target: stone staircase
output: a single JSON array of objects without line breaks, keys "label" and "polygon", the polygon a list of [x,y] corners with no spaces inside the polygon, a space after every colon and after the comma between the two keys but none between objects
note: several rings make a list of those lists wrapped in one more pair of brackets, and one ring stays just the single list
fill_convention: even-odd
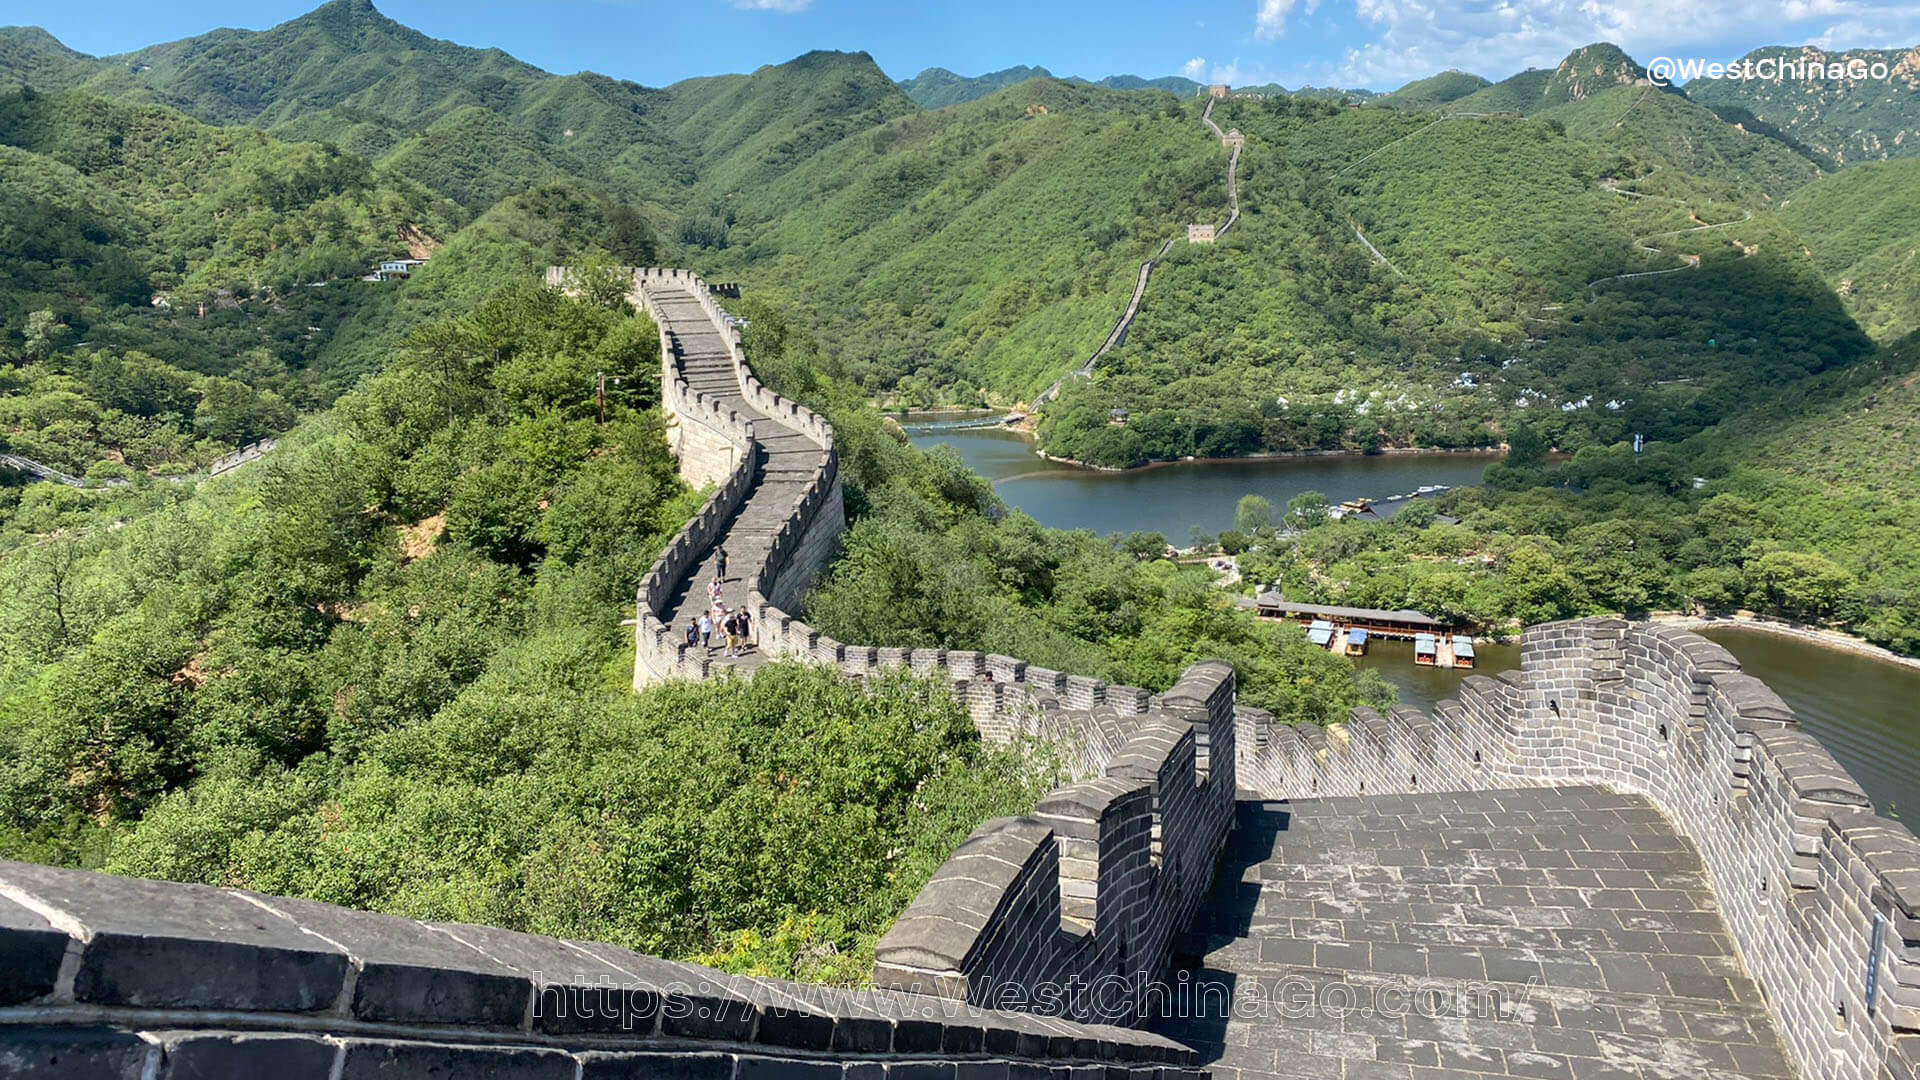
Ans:
[{"label": "stone staircase", "polygon": [[[756,407],[746,396],[735,367],[730,343],[713,321],[692,284],[648,284],[649,305],[674,353],[674,361],[689,387],[722,407],[733,410],[752,425],[751,476],[742,504],[724,524],[718,537],[698,551],[692,568],[673,589],[659,616],[677,640],[684,640],[686,627],[711,607],[708,586],[719,575],[719,550],[727,550],[729,571],[722,581],[721,601],[730,611],[747,604],[758,572],[774,554],[775,541],[829,454],[805,433]],[[717,630],[706,657],[713,668],[750,671],[766,663],[766,652],[750,644],[742,656],[726,657]]]}]

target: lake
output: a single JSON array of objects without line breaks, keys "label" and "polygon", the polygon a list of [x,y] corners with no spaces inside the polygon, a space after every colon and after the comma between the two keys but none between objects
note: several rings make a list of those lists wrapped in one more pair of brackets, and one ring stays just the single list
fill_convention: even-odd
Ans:
[{"label": "lake", "polygon": [[1794,709],[1804,730],[1818,738],[1864,788],[1881,814],[1897,818],[1920,812],[1920,669],[1751,629],[1713,627],[1702,633],[1733,653],[1746,672],[1763,680]]},{"label": "lake", "polygon": [[[1182,463],[1125,473],[1100,472],[1040,459],[1022,434],[999,428],[954,428],[908,423],[905,428],[915,446],[952,445],[975,471],[992,480],[1002,498],[1050,527],[1090,529],[1098,533],[1156,531],[1183,545],[1196,528],[1209,534],[1231,527],[1236,501],[1248,493],[1262,494],[1279,506],[1305,490],[1318,490],[1334,501],[1409,493],[1424,485],[1476,484],[1493,455],[1431,454],[1324,457]],[[1920,670],[1754,630],[1715,627],[1705,634],[1725,647],[1796,710],[1801,722],[1863,786],[1881,813],[1897,817],[1920,801]],[[1481,644],[1474,672],[1414,666],[1411,643],[1376,639],[1358,664],[1377,671],[1397,688],[1402,702],[1424,709],[1456,693],[1460,680],[1470,674],[1493,674],[1519,666],[1519,647]]]},{"label": "lake", "polygon": [[1420,486],[1478,484],[1486,466],[1499,455],[1438,453],[1334,456],[1175,463],[1127,472],[1107,472],[1044,460],[1033,452],[1031,440],[1018,432],[996,427],[953,428],[909,422],[904,426],[913,445],[925,448],[940,444],[954,447],[973,470],[992,481],[1002,498],[1051,528],[1092,530],[1097,533],[1156,531],[1177,545],[1186,546],[1195,528],[1210,534],[1232,527],[1236,504],[1243,495],[1259,493],[1279,507],[1303,491],[1319,491],[1335,503],[1362,496],[1378,499],[1416,491]]}]

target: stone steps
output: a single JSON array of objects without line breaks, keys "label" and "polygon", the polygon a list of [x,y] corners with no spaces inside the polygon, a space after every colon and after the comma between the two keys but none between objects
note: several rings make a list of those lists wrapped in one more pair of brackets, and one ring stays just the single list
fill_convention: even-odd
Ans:
[{"label": "stone steps", "polygon": [[[723,546],[729,552],[729,574],[723,584],[722,602],[731,608],[746,602],[752,582],[768,558],[773,540],[785,526],[826,454],[810,436],[770,417],[748,403],[737,380],[728,343],[693,295],[656,295],[656,304],[680,346],[682,374],[689,386],[753,422],[755,439],[761,447],[754,483],[720,538],[706,549],[664,607],[662,619],[672,630],[674,641],[681,641],[685,626],[709,608],[708,584],[717,573],[717,550]],[[725,657],[714,647],[708,656],[711,666],[749,672],[767,661],[757,650],[736,658]]]}]

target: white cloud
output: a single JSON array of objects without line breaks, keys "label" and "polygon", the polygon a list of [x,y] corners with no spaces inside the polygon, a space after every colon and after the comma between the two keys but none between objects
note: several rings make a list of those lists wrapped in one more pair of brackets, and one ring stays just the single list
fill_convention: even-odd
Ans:
[{"label": "white cloud", "polygon": [[795,13],[808,10],[813,0],[732,0],[733,7],[745,10],[768,11],[784,13]]},{"label": "white cloud", "polygon": [[1284,35],[1286,27],[1286,21],[1294,6],[1295,0],[1259,0],[1255,21],[1255,39],[1262,41],[1272,41]]},{"label": "white cloud", "polygon": [[1207,71],[1207,62],[1204,57],[1196,56],[1186,62],[1181,69],[1184,76],[1195,81],[1200,81],[1205,78]]},{"label": "white cloud", "polygon": [[[1616,43],[1642,62],[1661,55],[1730,59],[1761,43],[1831,42],[1845,46],[1907,47],[1920,40],[1920,6],[1861,0],[1467,0],[1460,4],[1436,0],[1353,0],[1355,16],[1373,35],[1317,75],[1348,85],[1393,87],[1453,66],[1497,79],[1527,67],[1551,67],[1575,48],[1601,40]],[[1258,37],[1269,5],[1279,8],[1281,23],[1294,0],[1263,0]]]}]

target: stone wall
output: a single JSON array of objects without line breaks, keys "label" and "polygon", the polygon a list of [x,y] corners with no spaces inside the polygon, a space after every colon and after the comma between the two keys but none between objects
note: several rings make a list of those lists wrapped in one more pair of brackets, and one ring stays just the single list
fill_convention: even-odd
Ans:
[{"label": "stone wall", "polygon": [[1458,700],[1443,702],[1430,716],[1415,709],[1357,710],[1345,724],[1284,728],[1256,710],[1237,709],[1243,783],[1267,799],[1598,783],[1648,796],[1699,850],[1738,950],[1765,995],[1802,1076],[1830,1080],[1912,1075],[1920,1028],[1920,841],[1903,824],[1877,816],[1863,791],[1814,738],[1797,728],[1791,709],[1714,642],[1674,628],[1599,619],[1534,626],[1523,639],[1521,671],[1467,678]]},{"label": "stone wall", "polygon": [[0,861],[0,1076],[25,1080],[158,1080],[211,1077],[337,1080],[379,1076],[590,1080],[594,1078],[673,1077],[688,1080],[956,1080],[961,1076],[1063,1080],[1201,1080],[1193,1052],[1157,1036],[1130,1030],[969,1008],[956,1002],[885,991],[850,991],[728,975],[603,944],[565,941],[492,928],[394,918],[295,899]]},{"label": "stone wall", "polygon": [[874,984],[905,991],[1121,1023],[1139,1020],[1134,986],[1161,974],[1175,933],[1188,924],[1207,889],[1233,817],[1236,792],[1232,669],[1214,661],[1189,668],[1172,689],[1150,701],[1148,713],[1128,725],[1129,734],[1104,756],[1100,742],[1086,763],[1099,766],[1097,774],[1051,792],[1029,817],[996,819],[980,826],[926,885],[877,947]]}]

